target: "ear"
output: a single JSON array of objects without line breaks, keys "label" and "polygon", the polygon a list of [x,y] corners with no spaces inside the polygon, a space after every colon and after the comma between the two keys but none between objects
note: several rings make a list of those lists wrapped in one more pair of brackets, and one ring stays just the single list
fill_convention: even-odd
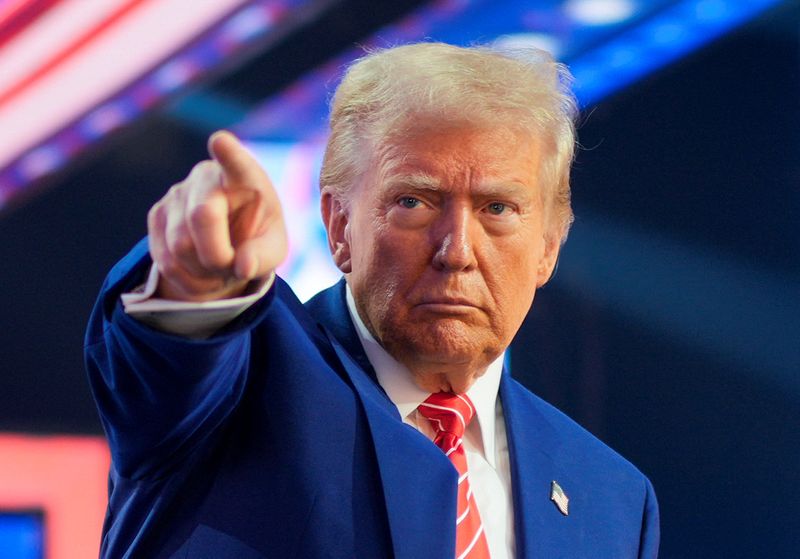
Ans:
[{"label": "ear", "polygon": [[329,249],[336,265],[345,275],[351,272],[351,260],[349,240],[349,216],[338,197],[326,189],[322,191],[321,198],[321,211],[323,220],[327,233]]},{"label": "ear", "polygon": [[556,235],[552,235],[544,234],[545,249],[537,270],[537,288],[540,288],[548,282],[552,275],[555,269],[561,245],[560,240]]}]

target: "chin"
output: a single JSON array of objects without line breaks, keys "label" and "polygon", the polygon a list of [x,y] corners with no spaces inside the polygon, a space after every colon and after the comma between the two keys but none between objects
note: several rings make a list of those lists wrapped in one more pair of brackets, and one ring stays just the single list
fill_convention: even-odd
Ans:
[{"label": "chin", "polygon": [[407,349],[406,353],[410,358],[424,363],[439,364],[444,366],[455,365],[478,365],[487,359],[487,355],[494,354],[493,348],[499,345],[493,336],[489,336],[483,329],[468,326],[457,320],[442,320],[419,327],[408,333],[404,341],[399,341],[399,345]]}]

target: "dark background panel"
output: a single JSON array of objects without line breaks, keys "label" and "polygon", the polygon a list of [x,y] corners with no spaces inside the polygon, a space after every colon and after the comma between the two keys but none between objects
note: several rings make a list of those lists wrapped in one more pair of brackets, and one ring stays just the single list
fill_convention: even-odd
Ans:
[{"label": "dark background panel", "polygon": [[[552,284],[541,291],[513,349],[511,366],[528,386],[581,422],[642,469],[656,486],[662,512],[662,558],[709,558],[795,557],[800,549],[800,523],[794,510],[800,495],[800,317],[797,296],[800,291],[800,46],[798,37],[799,6],[781,8],[587,110],[579,131],[582,145],[572,174],[576,224]],[[627,242],[638,252],[603,245],[598,224],[621,233],[636,232]],[[724,320],[741,321],[741,330],[755,334],[743,340],[719,335],[708,345],[702,336],[731,330]],[[637,259],[606,262],[612,277],[594,276],[585,255],[601,260],[628,255]],[[712,313],[690,313],[685,308],[707,293],[720,295]],[[785,358],[776,371],[776,360],[744,359],[749,355],[764,355],[764,344],[777,344]],[[640,286],[636,268],[657,269],[666,274]],[[772,280],[761,284],[740,276],[717,273],[728,268]],[[652,262],[666,242],[677,262]],[[652,302],[672,281],[674,301]],[[766,324],[778,335],[767,339],[749,324]],[[672,321],[657,316],[655,309],[675,307]],[[708,256],[696,269],[684,270],[698,253]],[[775,309],[754,302],[775,301]]]}]

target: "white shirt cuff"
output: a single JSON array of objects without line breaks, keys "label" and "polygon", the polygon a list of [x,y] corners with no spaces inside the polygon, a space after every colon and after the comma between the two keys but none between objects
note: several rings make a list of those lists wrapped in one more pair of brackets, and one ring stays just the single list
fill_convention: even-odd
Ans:
[{"label": "white shirt cuff", "polygon": [[164,332],[197,339],[207,338],[233,320],[264,296],[269,290],[274,282],[274,272],[251,287],[252,293],[234,298],[201,302],[177,301],[152,297],[158,285],[159,275],[157,266],[152,264],[146,283],[138,287],[131,292],[122,294],[121,299],[126,313],[149,326]]}]

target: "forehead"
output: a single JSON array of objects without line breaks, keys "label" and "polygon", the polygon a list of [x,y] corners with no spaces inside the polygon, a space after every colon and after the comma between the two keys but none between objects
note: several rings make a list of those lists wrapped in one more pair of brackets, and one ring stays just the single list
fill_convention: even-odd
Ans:
[{"label": "forehead", "polygon": [[492,178],[527,183],[538,181],[542,155],[541,143],[529,135],[522,134],[505,127],[486,128],[471,128],[460,126],[424,126],[386,139],[374,152],[371,165],[379,179],[387,180],[392,177],[411,175],[434,178],[439,181],[462,180],[468,176],[471,180]]}]

